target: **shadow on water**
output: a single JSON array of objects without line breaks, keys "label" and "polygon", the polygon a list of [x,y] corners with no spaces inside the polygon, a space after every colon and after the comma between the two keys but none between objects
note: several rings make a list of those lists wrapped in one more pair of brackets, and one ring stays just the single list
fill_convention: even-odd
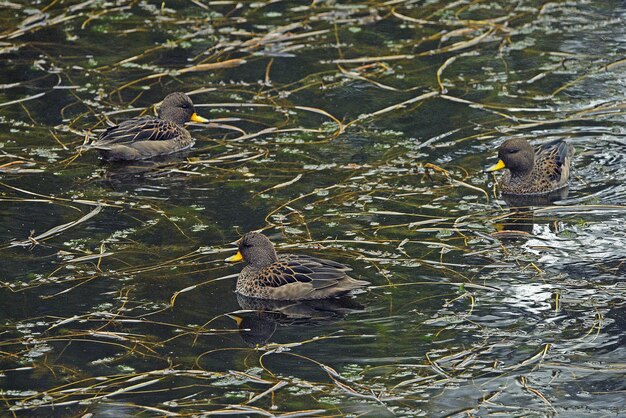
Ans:
[{"label": "shadow on water", "polygon": [[236,322],[242,339],[247,344],[253,347],[266,344],[279,326],[313,326],[318,323],[341,319],[351,313],[356,313],[364,310],[364,306],[360,304],[350,297],[335,298],[322,300],[288,301],[280,301],[266,300],[247,297],[237,294],[237,301],[243,311],[236,311],[227,315]]},{"label": "shadow on water", "polygon": [[[562,2],[516,1],[456,2],[436,1],[166,2],[160,5],[122,0],[117,2],[71,1],[24,5],[7,1],[0,9],[0,306],[0,416],[244,415],[277,416],[619,416],[623,410],[626,207],[624,64],[624,5],[616,1]],[[243,232],[265,229],[280,252],[309,254],[351,265],[355,277],[373,284],[350,298],[311,302],[264,302],[242,298],[233,292],[240,267],[222,262]],[[189,128],[196,142],[192,149],[162,159],[128,164],[103,164],[94,153],[79,151],[110,123],[153,111],[152,106],[174,91],[186,91],[210,123]],[[496,179],[481,170],[496,158],[498,144],[514,136],[535,144],[564,139],[577,147],[568,194],[520,200],[498,195]]]}]

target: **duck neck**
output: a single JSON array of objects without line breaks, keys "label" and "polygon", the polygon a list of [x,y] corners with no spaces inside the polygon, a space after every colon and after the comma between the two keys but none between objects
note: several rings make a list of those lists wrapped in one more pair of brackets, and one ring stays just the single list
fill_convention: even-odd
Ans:
[{"label": "duck neck", "polygon": [[511,178],[516,179],[524,179],[530,176],[532,172],[532,167],[530,168],[521,168],[514,171],[511,171]]},{"label": "duck neck", "polygon": [[253,262],[249,263],[252,267],[258,269],[264,268],[269,266],[278,260],[277,254],[273,247],[268,251],[257,255],[253,258]]},{"label": "duck neck", "polygon": [[157,111],[159,118],[173,122],[182,127],[189,119],[185,113],[181,109],[175,108],[170,109],[169,107],[164,109],[162,108]]}]

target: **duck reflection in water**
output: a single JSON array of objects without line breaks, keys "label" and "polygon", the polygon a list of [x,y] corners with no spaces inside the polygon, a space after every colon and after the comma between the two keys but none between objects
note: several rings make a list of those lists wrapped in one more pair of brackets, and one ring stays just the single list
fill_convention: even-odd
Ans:
[{"label": "duck reflection in water", "polygon": [[[566,187],[559,190],[543,195],[503,195],[503,199],[510,209],[510,215],[502,220],[494,225],[497,231],[494,235],[500,238],[518,238],[532,235],[535,222],[535,213],[534,208],[554,205],[554,203],[566,199],[568,195],[568,188]],[[554,233],[558,232],[557,224],[551,223],[550,228]]]},{"label": "duck reflection in water", "polygon": [[188,181],[189,175],[181,171],[181,166],[189,154],[188,150],[178,152],[174,155],[169,155],[156,157],[149,160],[140,160],[129,162],[102,162],[97,178],[90,180],[103,184],[103,186],[115,191],[123,191],[146,187],[147,182],[167,178],[168,182],[175,181]]},{"label": "duck reflection in water", "polygon": [[279,326],[283,327],[300,326],[313,326],[342,319],[350,313],[364,312],[364,306],[357,302],[353,297],[345,296],[340,298],[294,301],[269,300],[250,297],[237,294],[237,300],[242,310],[233,312],[226,315],[236,322],[242,340],[250,347],[266,345]]}]

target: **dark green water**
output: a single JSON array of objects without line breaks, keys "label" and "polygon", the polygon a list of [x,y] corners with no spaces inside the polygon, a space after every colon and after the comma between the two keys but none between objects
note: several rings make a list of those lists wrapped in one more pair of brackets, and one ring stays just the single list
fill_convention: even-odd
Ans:
[{"label": "dark green water", "polygon": [[[300,1],[247,2],[213,1],[0,2],[0,416],[141,416],[234,414],[264,416],[301,412],[303,416],[523,416],[606,417],[624,414],[626,271],[625,101],[626,7],[619,1],[544,2],[534,1]],[[223,264],[240,234],[261,227],[281,251],[314,254],[352,265],[356,277],[373,285],[351,299],[326,303],[263,306],[236,298],[233,275],[243,267]],[[107,124],[140,114],[173,90],[189,92],[199,112],[214,124],[189,128],[198,142],[188,153],[145,164],[108,165],[91,152],[76,155],[86,138],[94,138]],[[568,196],[552,205],[533,201],[527,210],[514,210],[494,193],[494,179],[481,170],[494,162],[501,141],[518,135],[536,143],[565,138],[577,148]]]}]

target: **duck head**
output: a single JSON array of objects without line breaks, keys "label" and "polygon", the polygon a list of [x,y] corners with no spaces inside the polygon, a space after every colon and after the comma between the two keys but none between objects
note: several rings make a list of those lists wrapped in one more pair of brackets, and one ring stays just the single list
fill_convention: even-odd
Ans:
[{"label": "duck head", "polygon": [[510,170],[512,175],[523,176],[531,172],[533,168],[535,155],[533,148],[525,139],[519,138],[515,138],[505,141],[499,148],[498,154],[499,160],[497,163],[486,170],[488,172],[497,171],[506,168]]},{"label": "duck head", "polygon": [[248,232],[237,242],[238,248],[238,252],[224,261],[233,263],[243,260],[254,267],[261,268],[268,266],[278,260],[276,252],[272,243],[266,236],[258,232]]},{"label": "duck head", "polygon": [[166,96],[161,105],[157,111],[159,118],[173,122],[181,126],[190,121],[202,123],[208,122],[208,120],[196,114],[193,102],[191,100],[186,94],[179,92],[175,92]]}]

